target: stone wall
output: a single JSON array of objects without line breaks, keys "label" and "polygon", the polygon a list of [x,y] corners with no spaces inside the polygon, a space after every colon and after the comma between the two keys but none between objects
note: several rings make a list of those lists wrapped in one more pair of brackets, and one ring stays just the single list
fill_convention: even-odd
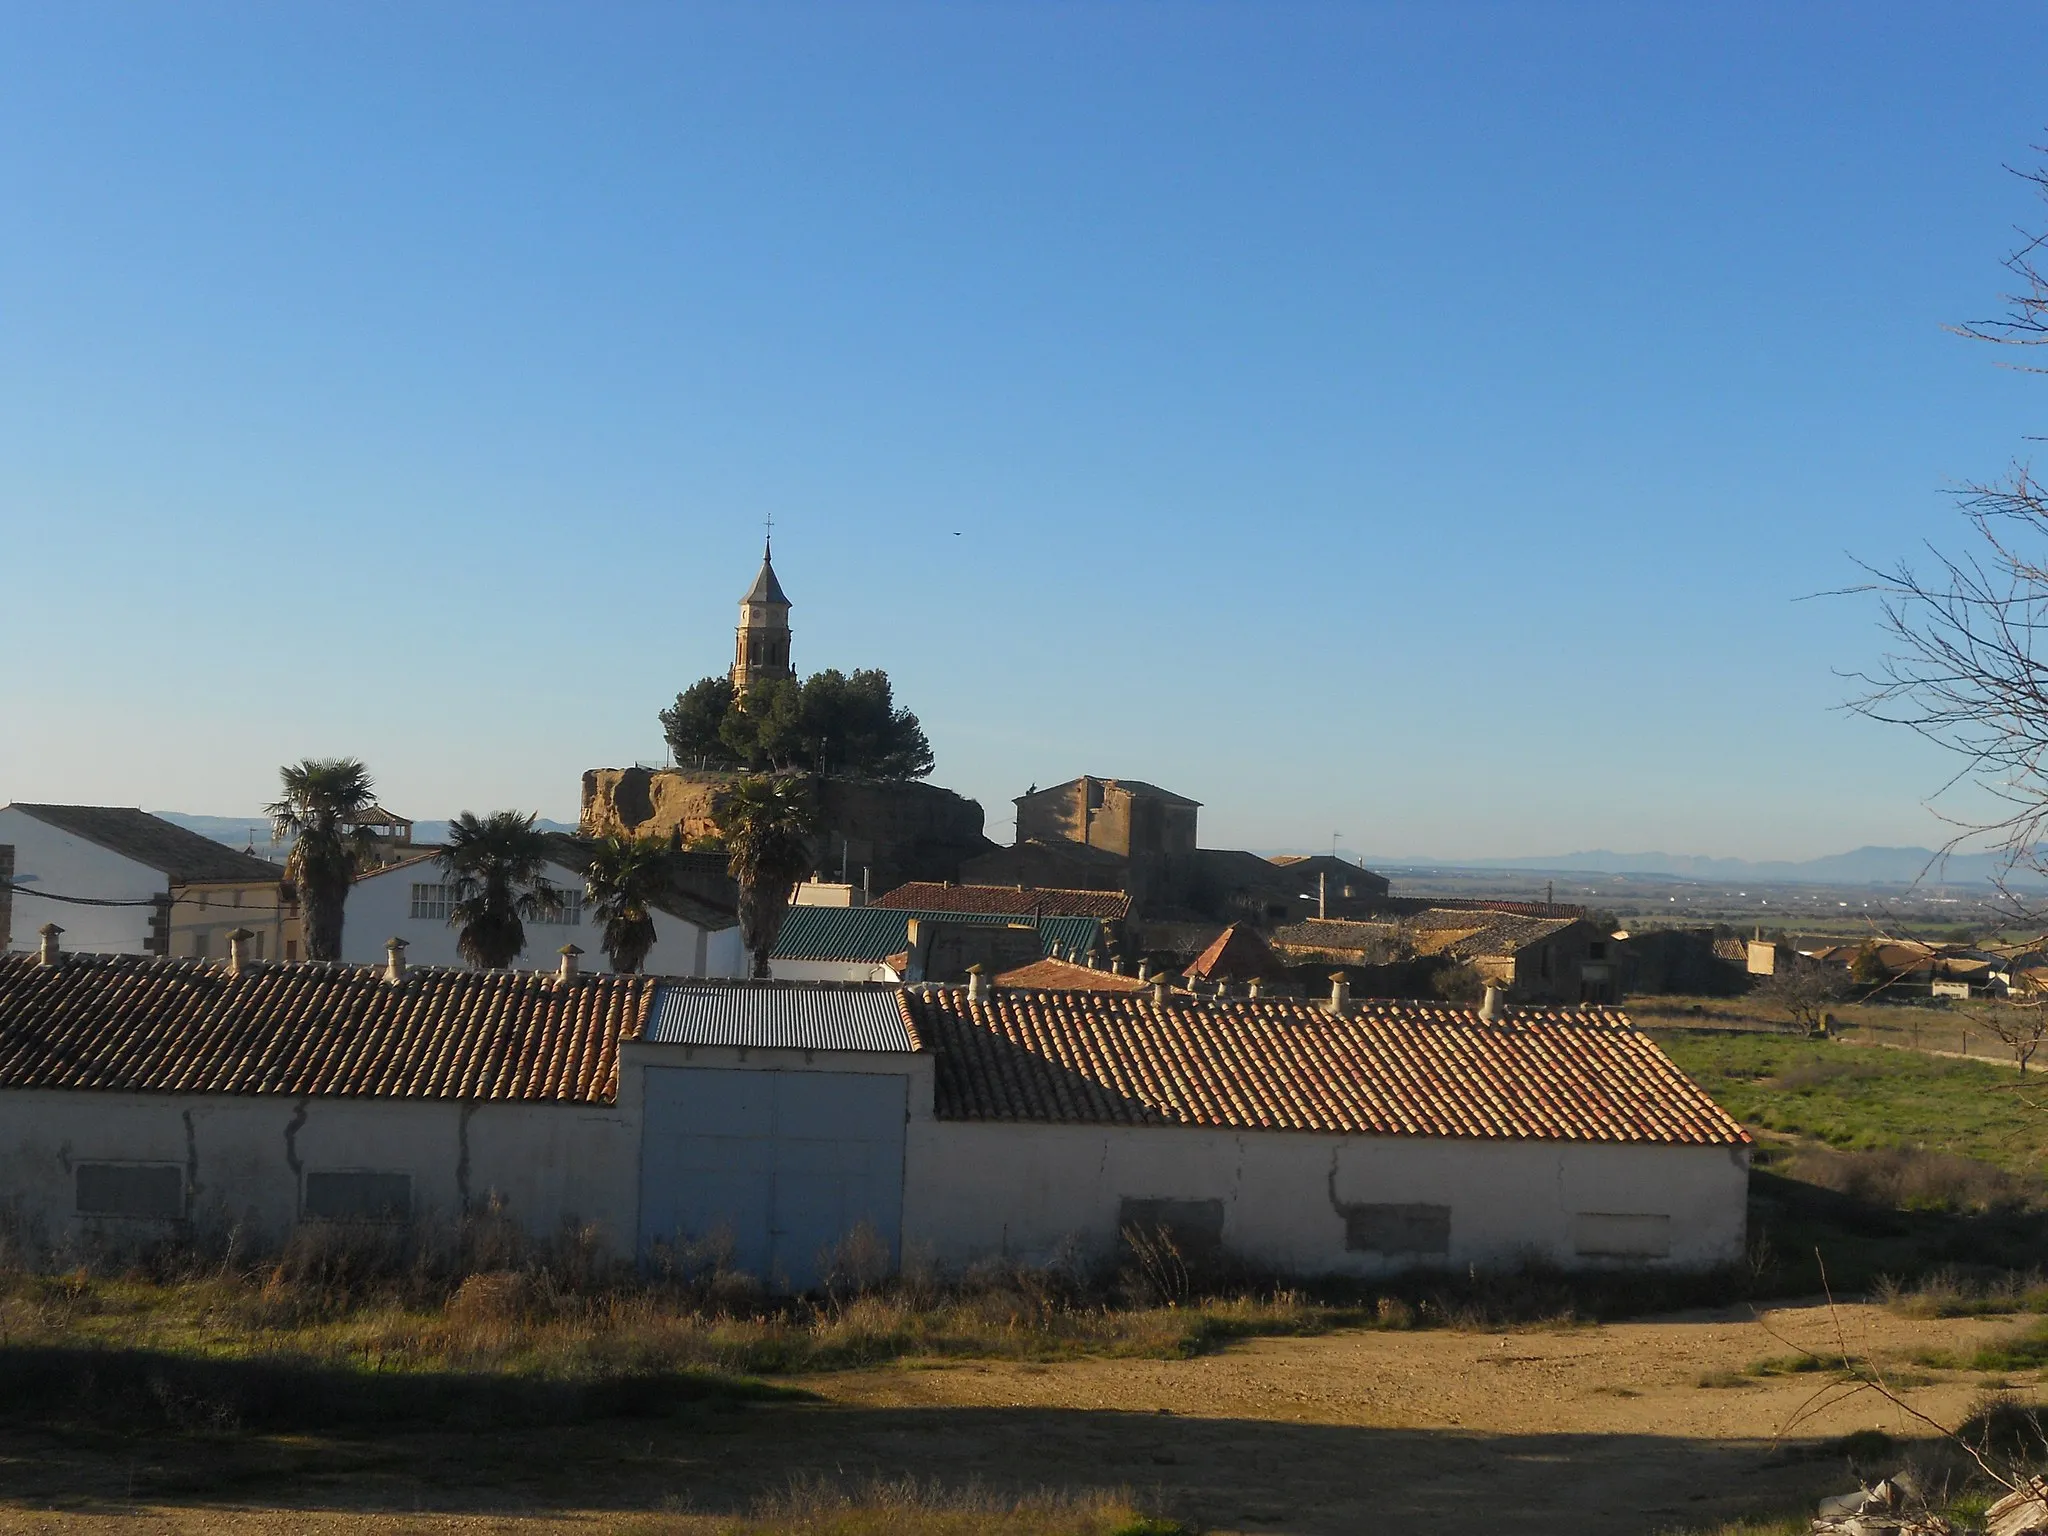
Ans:
[{"label": "stone wall", "polygon": [[[942,787],[921,783],[879,783],[828,778],[818,788],[826,829],[818,848],[819,868],[836,879],[843,859],[849,879],[857,885],[866,869],[877,894],[905,881],[958,879],[962,861],[991,851],[995,846],[984,835],[981,805]],[[726,771],[596,768],[583,774],[580,830],[586,835],[666,836],[676,829],[689,841],[716,836],[711,807],[717,791],[740,776]]]}]

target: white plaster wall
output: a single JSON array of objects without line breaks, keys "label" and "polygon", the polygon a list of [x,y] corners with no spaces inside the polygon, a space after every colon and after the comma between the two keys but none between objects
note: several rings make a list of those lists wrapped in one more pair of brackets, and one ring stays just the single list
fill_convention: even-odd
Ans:
[{"label": "white plaster wall", "polygon": [[902,978],[886,964],[861,961],[826,961],[770,958],[770,976],[777,981],[872,982],[898,983]]},{"label": "white plaster wall", "polygon": [[0,841],[16,848],[16,884],[27,889],[16,891],[7,949],[18,952],[36,949],[39,928],[52,921],[64,929],[61,946],[70,952],[144,954],[152,909],[146,906],[96,907],[57,902],[30,893],[38,890],[99,900],[140,901],[169,893],[166,875],[10,807],[0,809]]},{"label": "white plaster wall", "polygon": [[1503,1267],[1535,1256],[1566,1267],[1615,1261],[1582,1259],[1574,1250],[1573,1223],[1579,1213],[1669,1216],[1671,1248],[1665,1267],[1705,1267],[1740,1259],[1746,1239],[1747,1149],[1200,1130],[931,1121],[911,1126],[904,1239],[950,1269],[998,1254],[1036,1263],[1071,1243],[1097,1257],[1115,1250],[1121,1200],[1155,1198],[1223,1201],[1225,1247],[1252,1262],[1293,1273],[1370,1275],[1422,1261],[1347,1250],[1342,1204],[1431,1204],[1451,1207],[1450,1252],[1425,1262]]},{"label": "white plaster wall", "polygon": [[[352,885],[345,905],[342,959],[359,964],[384,964],[388,939],[406,939],[409,965],[466,966],[457,948],[457,930],[442,920],[411,917],[412,884],[444,884],[450,877],[431,859],[366,874]],[[668,913],[655,912],[656,943],[644,967],[649,973],[682,976],[737,977],[745,974],[745,961],[737,925],[709,931]],[[511,968],[525,970],[556,968],[561,947],[572,942],[585,951],[584,968],[599,971],[609,966],[602,952],[603,923],[593,920],[587,908],[575,924],[525,922],[526,946]],[[581,874],[551,863],[546,871],[549,882],[568,891],[583,890]]]},{"label": "white plaster wall", "polygon": [[258,1096],[0,1092],[0,1205],[59,1243],[133,1234],[142,1223],[105,1223],[75,1215],[74,1169],[79,1161],[165,1162],[185,1167],[195,1222],[245,1225],[259,1241],[280,1239],[296,1221],[301,1170],[347,1169],[410,1173],[417,1216],[446,1219],[494,1192],[527,1231],[546,1237],[567,1221],[595,1223],[616,1251],[629,1252],[637,1231],[642,1074],[646,1065],[883,1072],[908,1077],[903,1250],[954,1270],[996,1256],[1043,1262],[1071,1242],[1095,1256],[1115,1250],[1122,1199],[1221,1200],[1226,1246],[1249,1260],[1287,1273],[1374,1275],[1411,1261],[1346,1250],[1342,1204],[1433,1204],[1451,1207],[1450,1251],[1425,1263],[1508,1265],[1536,1256],[1567,1267],[1589,1263],[1573,1250],[1573,1221],[1581,1213],[1670,1217],[1670,1268],[1738,1261],[1744,1249],[1748,1149],[952,1122],[934,1120],[930,1056],[624,1044],[617,1107]]},{"label": "white plaster wall", "polygon": [[629,1252],[636,1212],[638,1123],[610,1107],[351,1098],[0,1091],[0,1207],[58,1245],[150,1235],[156,1224],[76,1215],[74,1167],[96,1161],[174,1163],[186,1169],[188,1211],[195,1226],[217,1228],[240,1223],[258,1243],[280,1240],[297,1221],[301,1170],[369,1170],[411,1174],[415,1217],[428,1223],[451,1222],[461,1213],[465,1185],[473,1205],[498,1195],[510,1217],[536,1236],[551,1236],[567,1221],[598,1223],[608,1240]]}]

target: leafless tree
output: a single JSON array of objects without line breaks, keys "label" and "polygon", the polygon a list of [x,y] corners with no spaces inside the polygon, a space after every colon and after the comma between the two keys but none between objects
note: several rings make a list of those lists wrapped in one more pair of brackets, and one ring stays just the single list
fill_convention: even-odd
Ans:
[{"label": "leafless tree", "polygon": [[1751,995],[1784,1011],[1803,1034],[1812,1037],[1824,1034],[1828,1008],[1849,996],[1851,981],[1845,969],[1780,952],[1774,973],[1760,982]]},{"label": "leafless tree", "polygon": [[2040,999],[2026,1002],[1968,1010],[1966,1017],[2005,1044],[2015,1060],[2016,1071],[2023,1076],[2027,1072],[2031,1059],[2048,1039],[2048,1009]]},{"label": "leafless tree", "polygon": [[[1958,771],[1944,790],[1967,781],[1988,792],[1992,804],[1973,815],[1947,816],[1956,833],[1942,848],[1945,854],[1965,842],[1989,843],[2003,854],[2006,872],[2048,873],[2048,696],[2048,491],[2024,461],[2015,461],[2001,481],[1963,484],[1955,494],[1974,537],[1966,554],[1950,554],[1928,544],[1924,565],[1864,566],[1872,580],[1858,589],[1879,595],[1889,649],[1873,671],[1853,675],[1866,689],[1849,706],[1872,719],[1908,726],[1956,755]],[[2022,243],[2004,261],[2016,282],[2001,317],[1954,327],[1959,335],[2005,347],[2048,346],[2048,234],[2021,231]],[[2048,202],[2048,168],[2016,172]],[[2025,372],[2048,372],[2027,362],[2013,362]]]}]

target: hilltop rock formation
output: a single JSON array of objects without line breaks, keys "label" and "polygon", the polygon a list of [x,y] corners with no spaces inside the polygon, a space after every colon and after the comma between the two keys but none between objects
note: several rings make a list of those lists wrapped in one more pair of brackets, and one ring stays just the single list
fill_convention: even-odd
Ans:
[{"label": "hilltop rock formation", "polygon": [[[850,878],[857,884],[865,867],[877,894],[907,880],[957,880],[961,862],[989,852],[996,846],[983,835],[984,816],[980,804],[941,787],[917,782],[890,783],[827,779],[818,788],[827,833],[819,848],[819,868],[835,878],[843,858]],[[649,769],[596,768],[583,774],[580,830],[587,836],[662,836],[679,829],[686,842],[716,836],[710,808],[717,791],[740,775],[713,770]]]}]

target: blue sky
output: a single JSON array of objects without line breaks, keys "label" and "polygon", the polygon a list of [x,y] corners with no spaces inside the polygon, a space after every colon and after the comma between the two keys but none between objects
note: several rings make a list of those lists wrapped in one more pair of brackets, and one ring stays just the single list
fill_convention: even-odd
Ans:
[{"label": "blue sky", "polygon": [[802,668],[884,666],[929,729],[943,782],[980,798],[1004,838],[1011,795],[1085,771],[1155,779],[1203,801],[1205,842],[1467,856],[1610,846],[1780,858],[1941,836],[1923,802],[1948,771],[1932,749],[1835,709],[1879,642],[1867,602],[1798,600],[1959,527],[1943,487],[1996,474],[2042,424],[2048,389],[1942,329],[1996,310],[2001,257],[2038,208],[2007,171],[2048,136],[2048,98],[2022,66],[2048,39],[2039,7],[1053,4],[905,6],[6,6],[0,9],[0,573],[9,624],[0,795],[242,814],[269,797],[277,763],[313,753],[363,755],[394,806],[420,818],[512,805],[572,819],[583,768],[661,758],[656,711],[686,683],[722,667],[770,512]]}]

